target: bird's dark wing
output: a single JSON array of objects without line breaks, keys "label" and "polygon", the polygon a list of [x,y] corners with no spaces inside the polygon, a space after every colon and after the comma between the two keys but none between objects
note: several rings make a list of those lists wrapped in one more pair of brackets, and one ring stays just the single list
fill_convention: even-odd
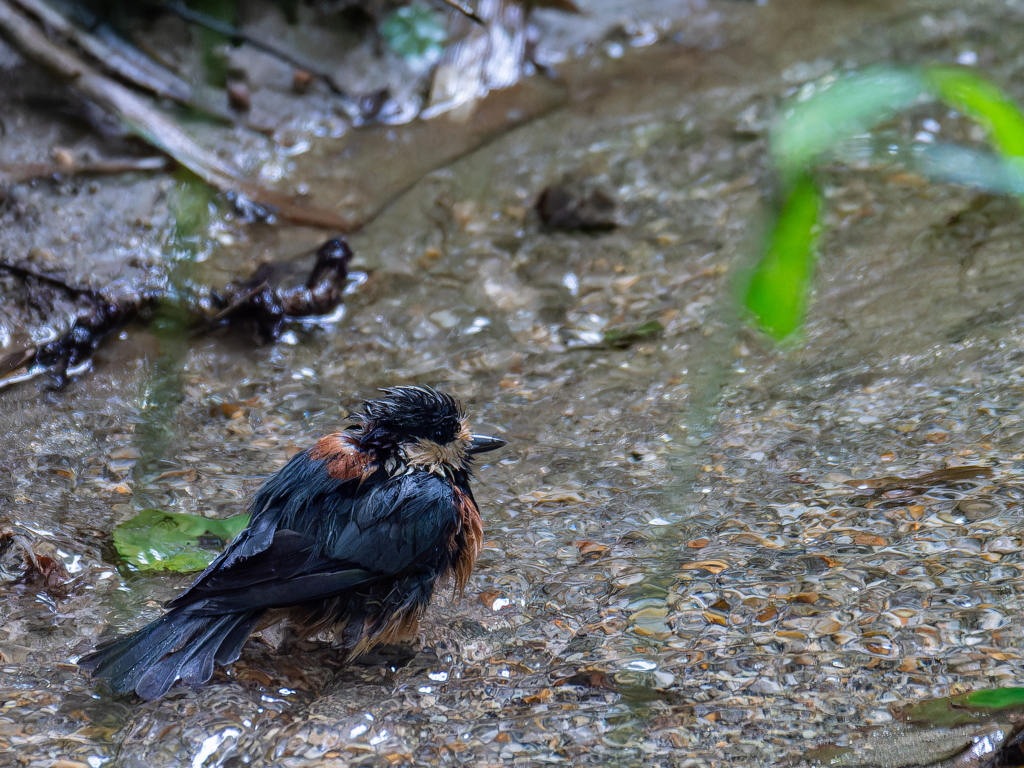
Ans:
[{"label": "bird's dark wing", "polygon": [[450,565],[449,543],[459,519],[452,487],[442,478],[422,471],[389,479],[380,469],[364,479],[330,477],[331,462],[300,454],[261,488],[253,502],[253,522],[197,580],[189,590],[168,604],[170,608],[192,604],[205,613],[286,606],[337,595],[358,586],[417,569],[439,573]]},{"label": "bird's dark wing", "polygon": [[357,566],[316,555],[317,540],[284,528],[276,532],[269,546],[260,551],[208,572],[187,591],[167,604],[169,608],[203,603],[198,613],[217,613],[294,605],[298,602],[341,592],[361,584],[377,580],[380,576]]},{"label": "bird's dark wing", "polygon": [[[314,511],[326,497],[337,501],[345,498],[354,499],[358,488],[376,474],[375,467],[368,456],[361,454],[348,435],[341,433],[324,437],[311,449],[298,453],[279,471],[264,482],[249,505],[251,516],[250,524],[235,537],[226,548],[197,578],[190,589],[169,603],[169,607],[191,603],[203,598],[194,596],[216,575],[240,566],[240,581],[245,582],[249,579],[242,574],[287,569],[301,551],[308,560],[313,550],[304,547],[300,539],[293,537],[278,538],[278,531],[305,534],[314,515],[304,514],[306,510]],[[272,547],[275,551],[264,558],[255,558]]]},{"label": "bird's dark wing", "polygon": [[459,514],[452,485],[445,479],[434,474],[419,471],[370,486],[351,508],[348,515],[337,515],[330,518],[332,524],[325,525],[320,532],[324,554],[335,560],[356,563],[371,571],[392,574],[401,573],[411,566],[433,562],[447,550],[448,540],[453,528],[458,526]]}]

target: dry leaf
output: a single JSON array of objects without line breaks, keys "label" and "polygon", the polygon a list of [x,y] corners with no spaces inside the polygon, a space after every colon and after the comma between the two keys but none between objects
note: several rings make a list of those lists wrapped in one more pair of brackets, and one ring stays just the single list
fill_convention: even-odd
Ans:
[{"label": "dry leaf", "polygon": [[779,614],[774,606],[770,606],[759,614],[756,615],[755,620],[762,623],[769,622]]},{"label": "dry leaf", "polygon": [[705,561],[696,561],[683,564],[683,570],[706,570],[715,575],[720,573],[728,568],[729,564],[721,560],[709,560]]},{"label": "dry leaf", "polygon": [[574,543],[581,555],[595,554],[599,555],[607,551],[609,547],[592,541],[584,540],[579,540]]},{"label": "dry leaf", "polygon": [[854,543],[858,545],[875,546],[886,546],[886,540],[879,536],[873,534],[863,533],[859,533],[853,536]]},{"label": "dry leaf", "polygon": [[494,590],[489,590],[481,593],[479,596],[480,601],[488,608],[493,610],[492,606],[496,600],[504,596],[502,592]]},{"label": "dry leaf", "polygon": [[549,702],[553,696],[552,690],[549,688],[544,688],[535,694],[523,697],[523,702],[527,704],[539,704]]},{"label": "dry leaf", "polygon": [[519,496],[518,500],[524,503],[531,503],[536,505],[552,503],[578,503],[583,501],[583,498],[579,492],[562,490],[542,491],[538,490],[530,493]]},{"label": "dry leaf", "polygon": [[708,623],[715,624],[722,626],[727,626],[728,622],[727,617],[717,612],[711,611],[706,611],[701,614]]}]

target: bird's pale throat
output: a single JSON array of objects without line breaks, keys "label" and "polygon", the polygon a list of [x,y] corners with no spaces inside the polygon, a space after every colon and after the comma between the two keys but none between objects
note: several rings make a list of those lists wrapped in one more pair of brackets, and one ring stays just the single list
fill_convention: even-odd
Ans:
[{"label": "bird's pale throat", "polygon": [[438,474],[444,474],[445,470],[450,470],[460,468],[465,465],[467,443],[459,439],[444,445],[425,439],[420,439],[415,443],[405,448],[406,461],[410,466],[420,468]]},{"label": "bird's pale throat", "polygon": [[467,449],[472,439],[472,435],[467,422],[463,420],[459,434],[455,439],[443,445],[428,439],[422,438],[405,447],[404,451],[407,465],[442,475],[447,471],[460,469],[466,466]]}]

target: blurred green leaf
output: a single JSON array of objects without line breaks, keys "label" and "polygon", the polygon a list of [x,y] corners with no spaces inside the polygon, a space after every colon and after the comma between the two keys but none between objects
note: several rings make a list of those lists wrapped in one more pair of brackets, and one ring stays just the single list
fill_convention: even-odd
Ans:
[{"label": "blurred green leaf", "polygon": [[1000,152],[1014,157],[1024,157],[1024,117],[1017,105],[994,84],[971,71],[960,67],[935,67],[924,70],[924,81],[935,96],[985,127],[991,141]]},{"label": "blurred green leaf", "polygon": [[812,178],[807,173],[795,181],[768,242],[766,250],[757,267],[746,296],[745,305],[759,320],[764,330],[776,339],[783,339],[798,328],[803,320],[815,257],[814,251],[815,233],[821,202],[819,194]]},{"label": "blurred green leaf", "polygon": [[407,60],[426,60],[432,62],[440,57],[447,35],[447,31],[442,17],[431,9],[417,2],[397,9],[389,15],[380,28],[381,35],[393,50]]},{"label": "blurred green leaf", "polygon": [[[228,61],[225,47],[230,43],[230,39],[222,33],[203,26],[198,29],[198,37],[204,68],[204,78],[208,85],[221,88],[226,85],[228,74]],[[217,20],[234,25],[238,20],[234,0],[192,0],[188,5]]]},{"label": "blurred green leaf", "polygon": [[927,147],[918,152],[918,165],[926,175],[944,180],[977,185],[1019,195],[1024,193],[1024,113],[996,85],[970,70],[959,67],[940,66],[922,70],[875,67],[827,81],[804,85],[799,95],[786,105],[772,132],[772,156],[782,176],[788,197],[746,296],[746,305],[759,319],[764,329],[778,340],[797,330],[803,319],[813,266],[814,233],[821,202],[810,176],[811,168],[822,154],[840,142],[866,132],[926,96],[939,99],[982,125],[1001,157],[951,145]]},{"label": "blurred green leaf", "polygon": [[167,570],[181,572],[201,570],[211,563],[226,543],[249,524],[249,514],[238,515],[222,520],[209,519],[199,516],[168,512],[156,509],[147,509],[115,528],[113,536],[116,549],[125,560],[140,570]]},{"label": "blurred green leaf", "polygon": [[911,105],[928,89],[918,70],[873,67],[856,73],[842,76],[830,84],[815,83],[804,86],[800,94],[785,107],[772,133],[772,155],[786,182],[791,182],[805,172],[822,153],[842,141],[866,132]]},{"label": "blurred green leaf", "polygon": [[[175,173],[176,185],[170,200],[170,207],[174,220],[174,233],[178,250],[187,252],[193,258],[198,248],[198,242],[205,237],[212,217],[216,209],[216,191],[189,170],[181,168]],[[177,254],[176,260],[183,258],[183,254]]]}]

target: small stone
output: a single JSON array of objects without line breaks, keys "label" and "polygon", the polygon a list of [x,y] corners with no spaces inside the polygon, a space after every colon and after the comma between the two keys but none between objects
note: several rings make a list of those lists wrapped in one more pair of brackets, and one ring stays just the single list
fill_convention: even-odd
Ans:
[{"label": "small stone", "polygon": [[251,106],[251,96],[249,88],[244,82],[238,81],[233,81],[227,85],[227,93],[230,105],[235,109],[241,111],[248,111]]},{"label": "small stone", "polygon": [[307,71],[299,69],[294,72],[292,84],[293,89],[296,93],[303,94],[307,93],[313,82],[314,76]]}]

